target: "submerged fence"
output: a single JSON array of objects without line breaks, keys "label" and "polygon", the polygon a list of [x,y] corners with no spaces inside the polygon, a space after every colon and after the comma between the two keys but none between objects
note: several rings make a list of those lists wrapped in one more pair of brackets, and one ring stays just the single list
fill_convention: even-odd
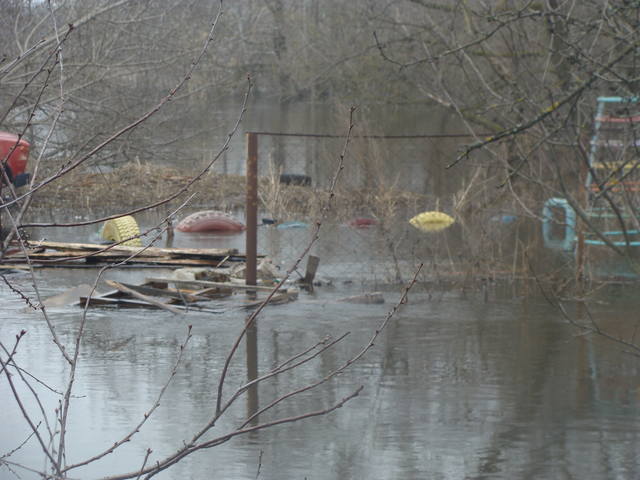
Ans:
[{"label": "submerged fence", "polygon": [[[517,274],[522,271],[525,246],[521,239],[524,232],[533,233],[533,228],[519,220],[513,212],[488,209],[476,213],[471,223],[460,219],[446,231],[427,233],[416,230],[407,222],[411,217],[425,210],[438,210],[450,213],[464,201],[473,178],[470,172],[450,172],[445,167],[452,159],[464,134],[405,136],[355,136],[351,139],[342,169],[338,163],[346,137],[337,135],[290,134],[268,132],[248,132],[247,136],[246,247],[248,258],[248,283],[255,282],[256,253],[264,253],[282,268],[286,268],[305,251],[315,234],[317,221],[323,222],[319,236],[309,253],[320,258],[319,276],[333,282],[394,283],[408,280],[418,263],[426,264],[422,274],[428,279],[459,278],[474,274]],[[296,191],[300,196],[297,200],[321,203],[333,194],[328,216],[321,208],[308,209],[296,202]],[[329,192],[332,178],[337,174],[339,178],[335,191]],[[285,195],[283,185],[297,188]]]}]

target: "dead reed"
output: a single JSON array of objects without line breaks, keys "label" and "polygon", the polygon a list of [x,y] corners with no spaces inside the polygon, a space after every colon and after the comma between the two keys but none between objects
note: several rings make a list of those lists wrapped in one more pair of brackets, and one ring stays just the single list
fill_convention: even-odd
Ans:
[{"label": "dead reed", "polygon": [[[72,211],[79,214],[97,211],[115,211],[140,207],[167,197],[187,182],[190,176],[181,170],[147,164],[133,164],[107,172],[72,172],[36,193],[32,207],[34,214],[56,210]],[[335,208],[331,211],[331,220],[346,221],[357,216],[381,219],[393,216],[401,208],[412,208],[429,203],[427,196],[397,189],[365,188],[351,189],[342,187],[334,193]],[[259,198],[263,212],[280,221],[315,219],[330,193],[312,187],[280,184],[277,174],[273,173],[259,179]],[[191,208],[234,210],[245,208],[245,176],[212,174],[205,177],[195,187],[196,195],[191,204]],[[185,198],[179,197],[168,207],[179,205]]]}]

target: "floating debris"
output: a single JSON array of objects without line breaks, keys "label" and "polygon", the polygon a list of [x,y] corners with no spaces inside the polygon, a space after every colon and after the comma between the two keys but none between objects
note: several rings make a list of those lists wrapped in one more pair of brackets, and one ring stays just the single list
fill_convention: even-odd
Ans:
[{"label": "floating debris", "polygon": [[177,230],[183,232],[212,232],[235,233],[241,232],[245,229],[245,225],[229,214],[221,211],[213,210],[195,212],[183,219],[176,227]]},{"label": "floating debris", "polygon": [[350,226],[356,228],[366,228],[377,225],[379,223],[377,219],[373,218],[358,217],[351,220],[346,224]]},{"label": "floating debris", "polygon": [[124,242],[120,245],[138,247],[142,246],[139,227],[135,219],[131,216],[123,216],[118,218],[112,219],[105,222],[101,232],[101,237],[105,240],[116,243],[119,242]]},{"label": "floating debris", "polygon": [[285,222],[277,224],[276,228],[279,229],[303,228],[307,228],[309,226],[307,223],[299,221],[288,221],[290,222]]},{"label": "floating debris", "polygon": [[434,211],[429,211],[418,214],[409,220],[409,223],[416,228],[422,231],[427,232],[439,231],[445,229],[456,221],[450,216],[442,212]]},{"label": "floating debris", "polygon": [[157,247],[149,247],[143,248],[123,245],[109,246],[94,244],[41,241],[30,243],[27,251],[29,263],[23,252],[19,251],[6,256],[0,260],[1,264],[18,268],[22,265],[30,263],[35,266],[58,267],[97,267],[111,263],[121,263],[140,267],[147,266],[186,266],[219,267],[230,262],[245,262],[245,256],[238,253],[236,249],[161,248]]},{"label": "floating debris", "polygon": [[385,303],[384,297],[381,292],[372,292],[359,295],[342,298],[337,301],[342,302],[360,304],[381,304]]},{"label": "floating debris", "polygon": [[[81,295],[76,304],[80,306],[101,307],[161,309],[178,315],[190,310],[214,313],[222,313],[236,308],[247,309],[254,308],[262,304],[273,289],[270,287],[241,285],[228,282],[213,282],[201,280],[182,280],[170,278],[151,278],[141,285],[134,285],[113,281],[105,282],[116,290],[104,294],[93,296]],[[273,305],[287,303],[298,299],[298,290],[293,288],[280,290],[271,297],[268,304]],[[225,303],[212,303],[215,299],[226,298]],[[246,292],[251,294],[246,296],[234,295],[238,292]],[[168,288],[172,284],[179,288]],[[265,298],[258,298],[260,294]]]}]

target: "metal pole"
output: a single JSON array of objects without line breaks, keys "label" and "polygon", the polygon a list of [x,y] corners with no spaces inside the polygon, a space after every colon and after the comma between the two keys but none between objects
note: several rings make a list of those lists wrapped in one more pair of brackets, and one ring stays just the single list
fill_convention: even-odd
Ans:
[{"label": "metal pole", "polygon": [[[254,133],[247,133],[246,193],[246,260],[245,281],[246,285],[257,285],[257,212],[258,202],[257,187],[258,135]],[[247,328],[246,339],[247,380],[252,381],[258,377],[257,352],[257,326],[255,318],[254,323]],[[258,386],[255,384],[248,388],[247,405],[247,414],[251,417],[258,409]],[[255,296],[256,292],[247,291],[248,295]],[[257,417],[252,423],[257,424]]]},{"label": "metal pole", "polygon": [[258,145],[258,138],[257,134],[251,132],[247,134],[247,153],[246,176],[246,270],[245,278],[246,280],[246,285],[256,285],[257,277],[257,213],[258,199],[257,190],[258,186],[257,177]]}]

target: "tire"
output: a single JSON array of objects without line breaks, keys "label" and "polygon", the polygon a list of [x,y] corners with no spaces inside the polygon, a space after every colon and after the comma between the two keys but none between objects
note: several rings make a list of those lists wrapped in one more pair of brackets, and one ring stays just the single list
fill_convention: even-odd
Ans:
[{"label": "tire", "polygon": [[[113,242],[120,242],[125,239],[140,235],[140,230],[138,224],[132,216],[125,216],[109,220],[104,225],[100,236],[105,240]],[[142,243],[140,238],[133,238],[122,243],[121,245],[141,247]]]}]

